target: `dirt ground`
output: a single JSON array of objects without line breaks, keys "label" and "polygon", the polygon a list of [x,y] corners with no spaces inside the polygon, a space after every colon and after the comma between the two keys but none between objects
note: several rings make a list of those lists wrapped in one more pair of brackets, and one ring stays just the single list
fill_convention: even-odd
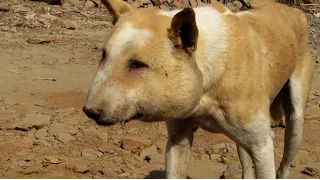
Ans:
[{"label": "dirt ground", "polygon": [[[167,137],[165,123],[155,123],[149,124],[138,121],[132,121],[124,125],[120,124],[110,127],[97,126],[94,121],[88,119],[81,111],[87,91],[98,65],[101,54],[101,47],[111,28],[111,18],[107,12],[106,8],[92,8],[88,10],[65,10],[58,6],[37,2],[27,2],[13,7],[8,11],[0,11],[0,178],[164,178],[164,151]],[[309,20],[310,40],[315,67],[312,90],[310,94],[305,121],[303,142],[291,170],[290,178],[317,178],[316,174],[311,176],[303,172],[305,167],[320,161],[320,80],[320,18],[316,11],[309,11],[307,15]],[[189,171],[189,178],[219,178],[223,174],[228,178],[239,178],[241,173],[234,143],[223,135],[209,133],[202,130],[197,130],[195,137]],[[282,156],[284,128],[274,128],[275,136],[275,154],[277,167]]]}]

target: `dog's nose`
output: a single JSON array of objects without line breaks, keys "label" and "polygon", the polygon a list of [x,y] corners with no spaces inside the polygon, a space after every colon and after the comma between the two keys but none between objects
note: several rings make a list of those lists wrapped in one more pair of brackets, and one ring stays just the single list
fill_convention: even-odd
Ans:
[{"label": "dog's nose", "polygon": [[85,105],[83,108],[83,112],[90,118],[94,120],[98,120],[99,119],[101,115],[101,111],[98,110],[93,108],[87,108]]}]

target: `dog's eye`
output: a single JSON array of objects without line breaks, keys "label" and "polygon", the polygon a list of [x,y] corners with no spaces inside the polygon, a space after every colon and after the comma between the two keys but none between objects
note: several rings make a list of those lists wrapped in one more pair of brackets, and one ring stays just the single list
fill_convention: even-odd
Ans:
[{"label": "dog's eye", "polygon": [[150,67],[146,64],[138,60],[134,59],[133,59],[129,61],[129,66],[130,70],[137,69],[145,68],[149,68]]}]

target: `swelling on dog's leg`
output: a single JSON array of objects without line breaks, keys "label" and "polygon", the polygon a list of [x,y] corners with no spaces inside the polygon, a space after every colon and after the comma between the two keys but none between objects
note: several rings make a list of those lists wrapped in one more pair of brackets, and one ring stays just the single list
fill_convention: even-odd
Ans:
[{"label": "swelling on dog's leg", "polygon": [[193,129],[192,125],[191,120],[173,120],[166,122],[168,131],[168,140],[166,150],[166,157],[165,161],[166,173],[166,177],[169,179],[183,179],[187,178],[188,167],[190,154],[193,138]]},{"label": "swelling on dog's leg", "polygon": [[241,163],[242,169],[242,178],[245,179],[254,179],[255,177],[255,173],[253,167],[252,159],[250,155],[248,154],[247,150],[242,147],[241,145],[237,144],[237,149],[239,158]]}]

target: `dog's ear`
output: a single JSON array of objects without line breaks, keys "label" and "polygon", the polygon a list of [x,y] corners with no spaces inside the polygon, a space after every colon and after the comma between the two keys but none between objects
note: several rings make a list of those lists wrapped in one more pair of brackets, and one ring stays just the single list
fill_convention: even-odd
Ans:
[{"label": "dog's ear", "polygon": [[122,0],[101,0],[101,1],[106,7],[113,17],[113,22],[111,23],[115,24],[121,15],[133,10],[133,9],[130,4]]},{"label": "dog's ear", "polygon": [[196,51],[197,47],[198,29],[196,23],[195,13],[193,9],[191,8],[185,8],[174,16],[171,23],[171,27],[168,31],[169,35],[169,39],[173,42],[176,47],[181,47],[185,49],[186,53],[190,54]]}]

